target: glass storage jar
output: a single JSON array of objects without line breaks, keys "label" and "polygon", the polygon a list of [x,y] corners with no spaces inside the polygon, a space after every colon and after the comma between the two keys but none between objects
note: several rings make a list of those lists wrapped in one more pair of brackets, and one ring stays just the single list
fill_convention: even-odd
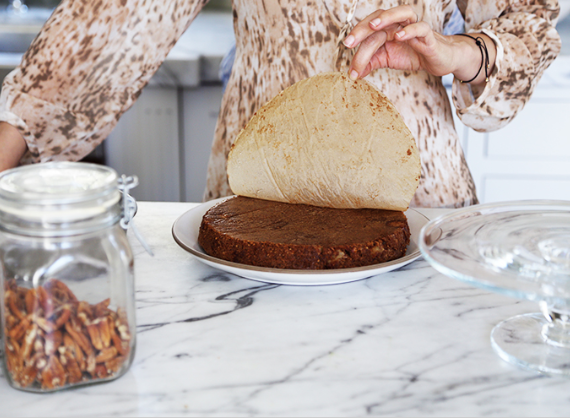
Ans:
[{"label": "glass storage jar", "polygon": [[20,167],[0,173],[0,264],[3,349],[3,364],[6,377],[13,387],[31,392],[49,392],[71,387],[112,380],[124,374],[131,364],[135,349],[135,318],[133,256],[124,230],[124,218],[130,218],[133,200],[125,192],[125,177],[119,178],[114,170],[104,166],[82,163],[57,162]]}]

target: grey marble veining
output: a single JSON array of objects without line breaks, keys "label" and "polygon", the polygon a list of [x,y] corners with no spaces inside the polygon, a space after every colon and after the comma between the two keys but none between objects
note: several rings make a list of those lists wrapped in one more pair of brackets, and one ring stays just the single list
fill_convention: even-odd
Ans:
[{"label": "grey marble veining", "polygon": [[517,314],[537,311],[537,305],[478,289],[439,274],[421,259],[399,270],[348,284],[312,287],[272,285],[244,279],[204,266],[172,240],[171,225],[193,204],[141,202],[135,221],[156,255],[151,258],[135,240],[131,240],[136,259],[137,349],[134,363],[127,374],[113,382],[46,395],[29,394],[12,389],[0,375],[0,415],[7,416],[448,416],[568,416],[570,409],[570,379],[547,377],[515,368],[498,358],[488,341],[491,329],[500,321]]}]

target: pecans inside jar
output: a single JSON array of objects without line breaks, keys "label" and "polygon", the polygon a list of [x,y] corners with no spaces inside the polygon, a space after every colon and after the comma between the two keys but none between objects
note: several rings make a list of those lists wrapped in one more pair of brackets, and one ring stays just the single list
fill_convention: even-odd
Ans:
[{"label": "pecans inside jar", "polygon": [[119,307],[115,310],[110,308],[110,299],[106,299],[94,304],[79,300],[65,283],[56,279],[50,279],[42,285],[29,289],[18,285],[14,279],[8,279],[4,285],[4,318],[5,364],[10,378],[15,387],[43,390],[51,390],[82,383],[94,382],[113,378],[129,365],[131,345],[131,333],[125,311]]}]

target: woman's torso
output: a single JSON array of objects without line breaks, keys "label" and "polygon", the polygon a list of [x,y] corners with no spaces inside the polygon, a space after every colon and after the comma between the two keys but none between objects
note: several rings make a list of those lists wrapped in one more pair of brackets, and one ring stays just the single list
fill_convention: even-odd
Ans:
[{"label": "woman's torso", "polygon": [[[284,89],[298,81],[318,73],[346,69],[351,56],[347,50],[337,66],[335,61],[341,29],[345,23],[353,0],[303,0],[289,1],[267,0],[234,0],[234,26],[236,37],[236,56],[231,75],[223,98],[220,116],[216,129],[208,171],[208,183],[205,198],[210,199],[231,194],[225,172],[228,152],[237,135],[256,110]],[[395,105],[418,143],[422,164],[422,175],[419,187],[412,202],[412,206],[461,206],[476,203],[475,187],[465,161],[454,126],[449,100],[440,78],[422,71],[416,72],[383,69],[375,71],[365,78],[380,89]],[[436,31],[443,32],[443,28],[455,8],[455,1],[418,1],[412,5],[421,20],[426,21]],[[402,1],[358,0],[354,22],[359,21],[377,9],[386,9],[405,2]]]}]

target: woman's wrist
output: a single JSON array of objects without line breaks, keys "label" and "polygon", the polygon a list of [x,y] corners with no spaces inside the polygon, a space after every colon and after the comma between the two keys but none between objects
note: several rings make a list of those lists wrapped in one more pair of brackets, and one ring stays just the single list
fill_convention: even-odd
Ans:
[{"label": "woman's wrist", "polygon": [[[474,86],[484,86],[487,80],[487,76],[493,71],[496,55],[496,47],[494,41],[489,37],[482,33],[472,33],[470,37],[459,35],[452,36],[455,47],[455,54],[456,60],[455,69],[452,73],[458,80],[467,81]],[[483,44],[479,47],[478,42],[475,38],[479,38]]]},{"label": "woman's wrist", "polygon": [[0,122],[0,172],[10,168],[16,167],[27,150],[27,145],[23,137],[17,128],[5,122]]}]

